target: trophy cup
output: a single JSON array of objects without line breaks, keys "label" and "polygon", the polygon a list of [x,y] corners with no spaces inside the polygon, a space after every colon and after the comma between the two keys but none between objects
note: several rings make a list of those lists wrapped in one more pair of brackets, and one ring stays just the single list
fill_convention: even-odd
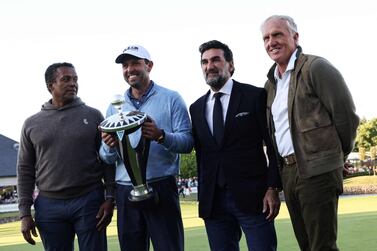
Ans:
[{"label": "trophy cup", "polygon": [[133,189],[128,198],[132,204],[143,207],[144,207],[158,203],[158,194],[146,183],[146,170],[150,144],[150,140],[142,136],[141,136],[137,146],[133,148],[130,141],[129,134],[137,131],[148,118],[145,113],[137,111],[126,112],[122,111],[122,105],[125,101],[123,95],[116,95],[114,99],[111,103],[118,111],[118,113],[111,116],[102,121],[99,127],[101,131],[109,133],[115,133],[117,136],[119,141],[116,147],[117,151],[125,166],[132,183]]}]

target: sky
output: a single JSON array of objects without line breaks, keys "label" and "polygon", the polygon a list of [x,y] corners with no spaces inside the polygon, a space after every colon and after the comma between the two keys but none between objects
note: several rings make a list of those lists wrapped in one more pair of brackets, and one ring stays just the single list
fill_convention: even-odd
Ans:
[{"label": "sky", "polygon": [[266,73],[273,63],[264,50],[260,27],[261,23],[270,15],[281,14],[293,17],[298,27],[299,41],[304,53],[318,55],[326,58],[341,72],[353,96],[357,113],[360,117],[368,119],[377,117],[375,101],[377,90],[375,76],[377,52],[375,48],[377,40],[377,8],[372,0],[318,0],[314,1],[296,0],[194,0],[187,1],[177,0],[67,0],[63,1],[51,0],[0,0],[0,134],[18,141],[23,122],[26,118],[39,111],[42,104],[51,98],[44,81],[44,72],[50,64],[64,61],[73,63],[79,78],[79,90],[78,95],[85,103],[98,109],[104,114],[114,94],[123,94],[128,85],[123,79],[121,66],[114,63],[115,59],[127,46],[136,44],[144,46],[150,53],[154,64],[150,77],[158,84],[179,92],[188,106],[208,90],[201,71],[198,47],[204,42],[215,39],[225,43],[230,47],[234,54],[235,72],[232,79],[262,87],[266,79]]}]

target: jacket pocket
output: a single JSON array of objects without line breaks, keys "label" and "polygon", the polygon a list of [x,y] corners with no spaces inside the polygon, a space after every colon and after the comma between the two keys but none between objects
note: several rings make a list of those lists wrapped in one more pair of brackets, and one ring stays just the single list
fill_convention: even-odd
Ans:
[{"label": "jacket pocket", "polygon": [[338,136],[334,126],[330,123],[324,123],[314,122],[310,124],[301,125],[301,130],[302,140],[302,144],[306,153],[316,157],[329,155],[339,151],[340,144]]}]

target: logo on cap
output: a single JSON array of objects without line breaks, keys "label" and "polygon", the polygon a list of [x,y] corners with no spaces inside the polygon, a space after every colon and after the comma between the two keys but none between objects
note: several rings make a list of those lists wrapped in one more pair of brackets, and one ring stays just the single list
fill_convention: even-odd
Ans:
[{"label": "logo on cap", "polygon": [[129,46],[125,49],[124,50],[123,52],[125,52],[129,50],[139,51],[138,50],[140,49],[136,46]]}]

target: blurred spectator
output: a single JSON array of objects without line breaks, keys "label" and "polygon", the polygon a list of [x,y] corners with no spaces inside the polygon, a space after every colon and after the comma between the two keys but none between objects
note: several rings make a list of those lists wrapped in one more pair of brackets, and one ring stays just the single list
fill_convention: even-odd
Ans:
[{"label": "blurred spectator", "polygon": [[184,199],[185,197],[184,188],[184,184],[182,183],[184,183],[183,179],[179,178],[177,179],[178,195],[179,197],[181,194]]},{"label": "blurred spectator", "polygon": [[[17,203],[18,200],[17,193],[13,188],[14,187],[5,187],[4,189],[0,191],[0,204],[4,204]],[[13,190],[10,190],[11,189]]]},{"label": "blurred spectator", "polygon": [[181,194],[184,199],[185,197],[185,196],[190,194],[191,193],[196,193],[197,191],[196,187],[197,187],[198,184],[197,177],[191,177],[186,179],[186,178],[177,177],[177,178],[178,196],[181,196]]}]

